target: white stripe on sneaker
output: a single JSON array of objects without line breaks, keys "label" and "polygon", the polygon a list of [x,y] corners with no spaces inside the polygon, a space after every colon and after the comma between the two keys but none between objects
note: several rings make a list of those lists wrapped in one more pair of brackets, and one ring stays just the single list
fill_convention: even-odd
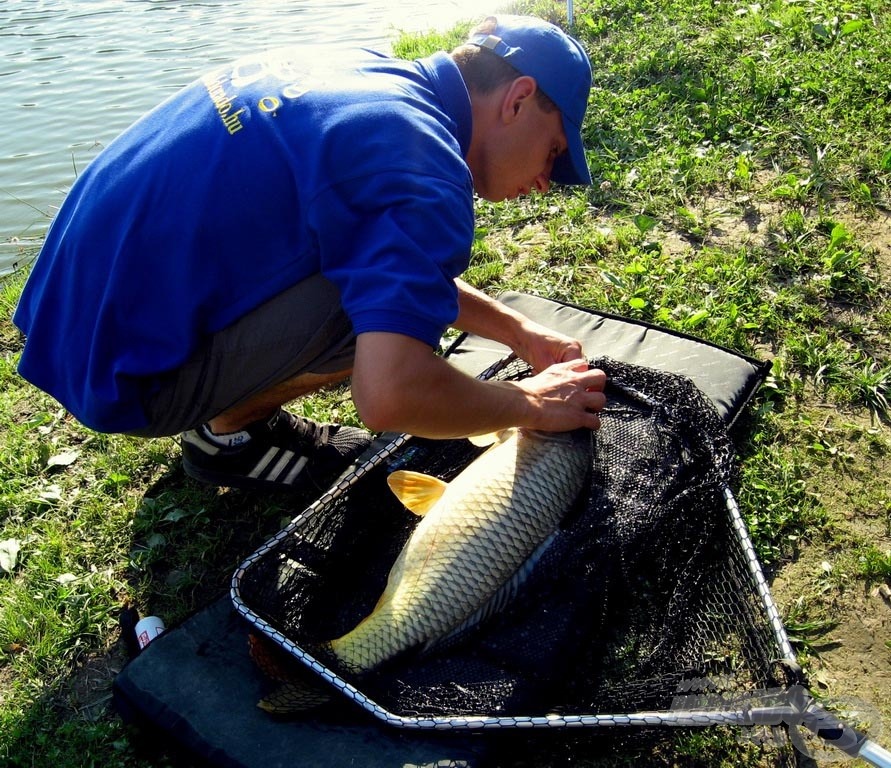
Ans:
[{"label": "white stripe on sneaker", "polygon": [[277,482],[279,476],[294,456],[294,452],[290,450],[284,450],[277,462],[269,471],[264,479],[273,482]]},{"label": "white stripe on sneaker", "polygon": [[257,479],[263,471],[279,452],[280,449],[273,446],[269,448],[264,455],[248,475],[249,478]]},{"label": "white stripe on sneaker", "polygon": [[288,485],[292,485],[308,462],[308,457],[302,455],[291,470],[286,476],[282,482]]},{"label": "white stripe on sneaker", "polygon": [[[270,447],[248,475],[248,477],[286,485],[292,484],[308,462],[308,457],[299,456],[293,466],[288,469],[296,454],[292,450],[275,447]],[[284,473],[284,478],[279,477]]]}]

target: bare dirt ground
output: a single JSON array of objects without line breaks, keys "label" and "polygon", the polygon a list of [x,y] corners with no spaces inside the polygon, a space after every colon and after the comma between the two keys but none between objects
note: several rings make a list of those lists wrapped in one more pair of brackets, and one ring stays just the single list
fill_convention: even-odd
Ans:
[{"label": "bare dirt ground", "polygon": [[[770,589],[783,617],[805,616],[812,625],[794,645],[807,665],[812,691],[865,727],[874,741],[891,750],[891,583],[867,583],[855,574],[857,560],[850,552],[856,545],[870,544],[882,552],[891,552],[891,461],[886,455],[864,454],[862,444],[849,445],[857,471],[848,471],[842,466],[827,466],[814,473],[808,489],[815,494],[830,517],[829,535],[801,542],[797,557],[775,573]],[[891,213],[880,211],[869,217],[841,211],[832,215],[843,222],[875,262],[881,284],[887,285],[891,275]],[[770,207],[749,204],[743,217],[717,214],[717,225],[710,235],[719,243],[749,245],[763,242],[769,221],[777,214]],[[867,416],[841,412],[826,406],[817,417],[827,432],[845,432],[852,422],[886,448],[891,444],[891,427]],[[827,766],[849,758],[831,750],[815,756],[818,766]],[[877,344],[885,349],[891,340],[883,339]],[[723,206],[715,200],[714,210],[720,212]]]}]

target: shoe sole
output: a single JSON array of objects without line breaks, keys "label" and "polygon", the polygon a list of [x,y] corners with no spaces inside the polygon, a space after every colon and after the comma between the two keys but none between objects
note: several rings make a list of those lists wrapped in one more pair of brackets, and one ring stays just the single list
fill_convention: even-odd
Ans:
[{"label": "shoe sole", "polygon": [[353,469],[353,463],[349,464],[338,474],[333,475],[327,484],[320,484],[306,471],[301,472],[294,482],[289,484],[261,478],[254,478],[244,475],[234,475],[230,473],[220,472],[196,466],[183,455],[183,467],[186,475],[195,480],[212,486],[254,490],[300,491],[312,486],[320,492],[328,489],[339,478],[348,471]]},{"label": "shoe sole", "polygon": [[281,489],[293,489],[295,485],[286,485],[243,476],[236,476],[231,474],[205,469],[194,465],[183,457],[183,467],[186,475],[193,479],[206,484],[221,487],[230,487],[248,489],[268,489],[274,487]]}]

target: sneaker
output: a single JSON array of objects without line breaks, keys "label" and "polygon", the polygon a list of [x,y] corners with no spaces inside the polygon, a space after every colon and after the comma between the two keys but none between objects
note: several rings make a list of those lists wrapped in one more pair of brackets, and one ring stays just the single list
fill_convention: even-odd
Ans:
[{"label": "sneaker", "polygon": [[333,482],[371,443],[371,435],[362,429],[334,424],[321,424],[280,409],[273,417],[250,424],[238,432],[214,435],[206,425],[183,433],[181,437],[184,470],[190,477],[213,485],[244,488],[265,488],[292,489],[310,482],[320,490],[326,490]]}]

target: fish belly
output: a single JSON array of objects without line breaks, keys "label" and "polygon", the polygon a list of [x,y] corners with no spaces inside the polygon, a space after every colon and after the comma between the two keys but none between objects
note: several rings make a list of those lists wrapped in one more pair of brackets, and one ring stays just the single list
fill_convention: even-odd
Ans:
[{"label": "fish belly", "polygon": [[485,605],[509,580],[557,526],[579,492],[587,475],[588,453],[576,442],[540,439],[518,432],[516,436],[488,450],[453,480],[430,512],[420,521],[390,571],[387,586],[374,611],[347,634],[331,642],[331,649],[341,662],[354,671],[365,671],[409,648],[445,635]]}]

